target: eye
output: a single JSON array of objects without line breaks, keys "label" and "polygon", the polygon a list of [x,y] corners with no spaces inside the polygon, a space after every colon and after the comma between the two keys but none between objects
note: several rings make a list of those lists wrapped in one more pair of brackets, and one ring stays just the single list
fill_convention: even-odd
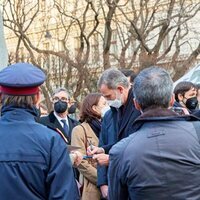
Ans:
[{"label": "eye", "polygon": [[53,100],[54,101],[58,101],[60,99],[58,97],[54,97]]},{"label": "eye", "polygon": [[65,97],[61,97],[61,101],[66,101],[69,100]]}]

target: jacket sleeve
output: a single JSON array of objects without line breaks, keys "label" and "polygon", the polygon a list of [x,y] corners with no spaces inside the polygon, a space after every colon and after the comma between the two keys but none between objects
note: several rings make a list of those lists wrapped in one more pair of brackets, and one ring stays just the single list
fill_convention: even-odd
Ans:
[{"label": "jacket sleeve", "polygon": [[[72,131],[72,136],[71,143],[72,145],[81,147],[81,149],[79,150],[83,155],[87,155],[86,154],[85,144],[87,143],[84,132],[83,128],[80,126],[76,126]],[[96,185],[97,179],[97,169],[91,165],[88,161],[89,160],[82,160],[81,164],[77,167],[80,173],[91,182]]]},{"label": "jacket sleeve", "polygon": [[49,169],[47,175],[46,182],[48,194],[48,199],[72,199],[76,200],[79,199],[78,189],[75,180],[73,172],[72,167],[67,148],[66,144],[63,140],[59,135],[57,135],[52,138],[51,144],[49,164]]},{"label": "jacket sleeve", "polygon": [[[103,185],[108,185],[108,180],[107,175],[108,167],[106,166],[102,166],[98,165],[97,170],[97,175],[98,173],[97,180],[97,186],[99,187]],[[102,125],[99,141],[99,147],[104,147],[107,143],[107,135],[106,124],[106,120],[103,120]]]},{"label": "jacket sleeve", "polygon": [[127,138],[114,145],[110,151],[109,156],[109,168],[108,173],[109,193],[109,199],[113,199],[118,200],[124,199],[124,200],[128,199],[128,188],[126,182],[127,182],[126,177],[127,169],[128,169],[126,164],[123,162],[124,154],[124,150],[128,143],[129,139]]}]

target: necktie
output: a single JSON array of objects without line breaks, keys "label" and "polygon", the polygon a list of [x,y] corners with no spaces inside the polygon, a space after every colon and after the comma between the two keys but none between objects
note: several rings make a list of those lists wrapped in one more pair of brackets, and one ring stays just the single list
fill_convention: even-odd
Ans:
[{"label": "necktie", "polygon": [[69,128],[67,124],[65,119],[62,119],[61,122],[62,122],[64,126],[63,127],[65,134],[65,135],[69,137]]}]

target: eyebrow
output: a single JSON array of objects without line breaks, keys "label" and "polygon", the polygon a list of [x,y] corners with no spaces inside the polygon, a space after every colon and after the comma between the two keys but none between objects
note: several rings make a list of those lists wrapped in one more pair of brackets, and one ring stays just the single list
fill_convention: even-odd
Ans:
[{"label": "eyebrow", "polygon": [[103,94],[104,98],[108,98],[112,96],[109,94],[108,95],[104,95]]}]

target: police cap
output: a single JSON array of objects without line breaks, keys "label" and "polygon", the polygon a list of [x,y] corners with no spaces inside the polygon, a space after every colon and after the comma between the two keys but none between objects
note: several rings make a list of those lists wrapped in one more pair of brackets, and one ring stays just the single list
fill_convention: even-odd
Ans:
[{"label": "police cap", "polygon": [[0,83],[1,93],[11,95],[31,95],[36,94],[39,90],[39,86],[45,81],[46,77],[43,71],[31,64],[27,63],[17,63],[9,66],[0,71]]}]

